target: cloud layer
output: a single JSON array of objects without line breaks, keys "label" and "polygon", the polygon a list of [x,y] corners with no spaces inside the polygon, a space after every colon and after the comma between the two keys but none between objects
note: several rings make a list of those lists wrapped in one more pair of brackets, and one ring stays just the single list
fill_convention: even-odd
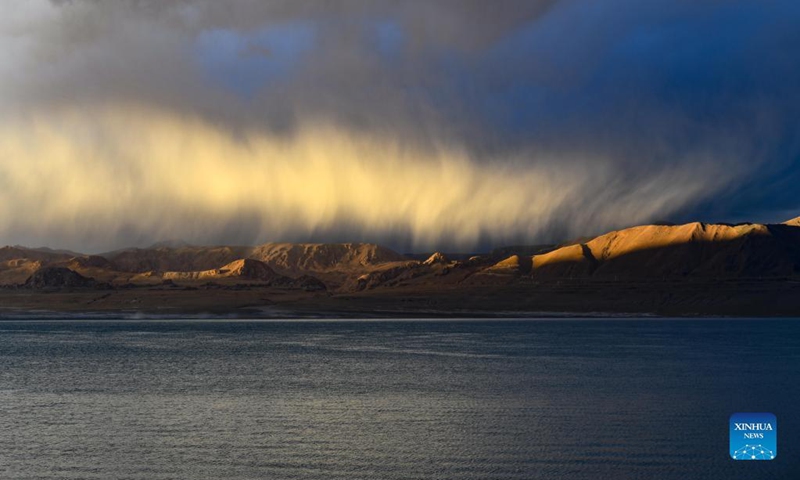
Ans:
[{"label": "cloud layer", "polygon": [[800,207],[794,183],[800,179],[797,87],[800,83],[798,9],[793,2],[678,2],[590,1],[490,2],[291,2],[133,1],[76,1],[18,3],[0,23],[0,243],[44,244],[94,251],[174,237],[200,243],[251,243],[270,240],[379,241],[401,249],[482,248],[501,243],[550,241],[651,220],[692,218],[776,220]]}]

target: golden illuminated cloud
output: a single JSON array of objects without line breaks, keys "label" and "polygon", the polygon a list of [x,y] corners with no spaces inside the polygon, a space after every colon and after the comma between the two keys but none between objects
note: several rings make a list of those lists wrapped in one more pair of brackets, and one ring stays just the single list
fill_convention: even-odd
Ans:
[{"label": "golden illuminated cloud", "polygon": [[[614,180],[617,173],[601,158],[570,168],[548,159],[540,164],[528,158],[475,159],[453,144],[424,148],[389,138],[345,130],[323,124],[303,126],[292,135],[277,136],[255,130],[231,132],[199,119],[125,105],[98,109],[60,109],[0,123],[0,236],[60,241],[63,246],[112,247],[120,232],[135,232],[147,239],[180,238],[195,242],[226,241],[249,242],[309,238],[315,234],[349,235],[348,240],[408,238],[409,247],[426,248],[441,247],[470,248],[482,241],[500,242],[523,238],[541,238],[555,220],[569,222],[567,233],[589,232],[610,224],[622,225],[647,220],[656,213],[672,210],[702,194],[710,182],[678,171],[659,171],[630,185]],[[237,221],[238,231],[230,233],[232,219]]]}]

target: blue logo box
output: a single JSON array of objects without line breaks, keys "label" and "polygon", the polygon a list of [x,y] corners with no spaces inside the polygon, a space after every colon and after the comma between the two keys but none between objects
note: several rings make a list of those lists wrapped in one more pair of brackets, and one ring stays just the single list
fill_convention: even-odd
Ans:
[{"label": "blue logo box", "polygon": [[730,417],[730,456],[735,460],[774,460],[777,455],[777,423],[775,415],[768,413],[736,413]]}]

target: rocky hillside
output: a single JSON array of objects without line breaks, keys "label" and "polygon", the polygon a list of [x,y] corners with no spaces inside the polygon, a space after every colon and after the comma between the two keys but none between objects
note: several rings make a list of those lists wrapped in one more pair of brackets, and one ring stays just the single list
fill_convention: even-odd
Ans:
[{"label": "rocky hillside", "polygon": [[24,288],[35,289],[89,289],[87,288],[104,289],[111,287],[106,284],[101,284],[90,278],[85,277],[70,269],[63,267],[45,267],[37,270],[26,281],[23,286]]},{"label": "rocky hillside", "polygon": [[238,259],[219,268],[200,271],[169,271],[162,274],[162,279],[175,280],[217,280],[228,279],[249,280],[271,284],[287,284],[291,283],[292,279],[277,273],[265,263],[257,260],[249,259]]},{"label": "rocky hillside", "polygon": [[149,271],[158,272],[189,272],[215,269],[239,259],[251,259],[261,261],[283,274],[296,275],[305,273],[362,272],[384,263],[407,260],[401,255],[380,245],[361,243],[320,244],[268,243],[254,247],[234,246],[204,247],[190,246],[161,246],[143,249],[127,249],[102,255],[107,259],[120,271],[140,273]]},{"label": "rocky hillside", "polygon": [[187,272],[209,270],[221,267],[238,259],[249,257],[249,247],[224,246],[218,247],[208,247],[186,246],[175,247],[165,246],[159,246],[152,248],[135,248],[112,252],[102,255],[114,265],[117,270],[125,272],[138,273],[151,271],[156,272]]},{"label": "rocky hillside", "polygon": [[64,261],[74,257],[74,254],[64,253],[48,249],[35,249],[18,246],[6,246],[0,248],[0,262],[6,262],[14,260],[19,260],[23,259],[31,261],[51,262]]},{"label": "rocky hillside", "polygon": [[8,246],[0,248],[0,286],[5,285],[18,285],[24,283],[31,275],[42,267],[68,261],[73,256],[68,253],[59,252],[47,249],[34,249],[18,246]]},{"label": "rocky hillside", "polygon": [[[697,222],[683,225],[647,225],[611,232],[588,241],[558,248],[550,252],[530,257],[530,276],[541,280],[564,278],[625,279],[656,279],[687,276],[723,278],[742,277],[782,277],[800,274],[800,228],[785,224],[779,225],[746,224],[740,225],[707,224]],[[490,268],[495,271],[506,270],[515,271],[514,267],[522,262],[517,258],[511,257]]]},{"label": "rocky hillside", "polygon": [[42,287],[78,287],[103,284],[145,286],[157,286],[166,281],[194,286],[204,282],[227,284],[257,284],[315,291],[327,289],[337,293],[406,289],[431,292],[478,286],[500,287],[558,281],[563,279],[610,282],[635,280],[640,281],[686,278],[709,279],[797,278],[800,273],[800,222],[796,219],[778,225],[748,224],[737,225],[696,223],[681,225],[646,225],[629,228],[556,246],[511,247],[472,257],[456,256],[456,260],[437,252],[427,258],[411,259],[379,245],[363,243],[322,244],[269,243],[253,247],[234,246],[200,247],[173,243],[144,249],[128,249],[97,256],[22,247],[0,248],[0,285]]},{"label": "rocky hillside", "polygon": [[262,261],[279,270],[292,273],[309,272],[325,273],[330,272],[362,272],[383,264],[394,262],[401,262],[407,260],[404,256],[380,245],[363,243],[319,244],[268,243],[253,248],[249,256]]}]

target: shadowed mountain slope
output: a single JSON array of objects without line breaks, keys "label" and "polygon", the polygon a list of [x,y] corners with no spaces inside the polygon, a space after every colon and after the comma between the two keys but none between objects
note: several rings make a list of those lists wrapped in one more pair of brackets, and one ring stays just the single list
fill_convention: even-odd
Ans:
[{"label": "shadowed mountain slope", "polygon": [[215,269],[239,259],[247,258],[261,261],[284,273],[299,274],[304,272],[359,271],[387,262],[406,260],[403,256],[387,248],[372,244],[360,243],[322,244],[268,243],[254,247],[235,246],[201,247],[196,246],[172,247],[160,247],[144,249],[127,249],[103,255],[123,271],[133,272],[198,271]]},{"label": "shadowed mountain slope", "polygon": [[277,273],[265,263],[257,260],[249,259],[239,259],[216,269],[212,269],[201,271],[169,271],[163,273],[162,278],[172,280],[205,280],[236,279],[251,280],[268,283],[290,283],[292,279]]},{"label": "shadowed mountain slope", "polygon": [[235,260],[248,257],[249,247],[228,246],[214,247],[200,247],[190,246],[173,248],[175,247],[161,247],[142,249],[136,248],[107,253],[102,256],[113,263],[120,271],[137,273],[151,271],[159,272],[174,271],[200,271],[218,268]]},{"label": "shadowed mountain slope", "polygon": [[382,264],[407,260],[405,256],[379,245],[364,243],[319,244],[268,243],[253,248],[249,254],[250,258],[258,259],[277,269],[292,273],[307,272],[359,272]]},{"label": "shadowed mountain slope", "polygon": [[695,276],[726,278],[737,277],[788,276],[800,273],[800,228],[786,225],[743,224],[739,225],[695,223],[674,226],[658,225],[641,226],[608,233],[584,243],[563,247],[546,254],[532,257],[532,275],[537,278],[653,278]]},{"label": "shadowed mountain slope", "polygon": [[55,267],[51,266],[41,268],[34,272],[26,281],[24,285],[24,288],[35,289],[88,288],[109,288],[108,284],[100,284],[93,279],[85,277],[74,271],[64,267]]},{"label": "shadowed mountain slope", "polygon": [[15,260],[26,259],[32,261],[52,262],[57,261],[65,261],[75,256],[74,254],[61,252],[48,249],[35,249],[19,246],[6,246],[0,248],[0,262],[5,262]]}]

